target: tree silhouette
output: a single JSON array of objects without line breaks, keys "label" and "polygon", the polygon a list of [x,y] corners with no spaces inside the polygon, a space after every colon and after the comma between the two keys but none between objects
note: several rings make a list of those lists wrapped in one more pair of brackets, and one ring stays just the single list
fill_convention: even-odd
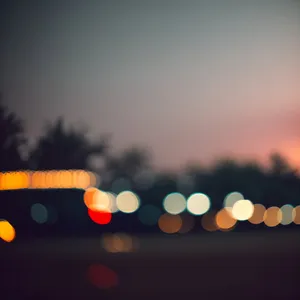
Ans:
[{"label": "tree silhouette", "polygon": [[136,175],[139,172],[150,167],[150,155],[146,150],[146,149],[139,147],[135,146],[125,150],[122,154],[120,158],[121,165],[127,174],[128,176],[132,177]]},{"label": "tree silhouette", "polygon": [[96,142],[91,142],[88,138],[85,130],[72,127],[68,129],[66,127],[63,119],[59,118],[54,124],[48,126],[44,135],[39,138],[35,146],[30,153],[30,163],[33,168],[42,170],[57,169],[93,169],[89,162],[91,157],[102,155],[104,154],[108,147],[107,138],[100,138],[100,140]]},{"label": "tree silhouette", "polygon": [[281,155],[282,154],[276,153],[272,153],[270,156],[270,170],[269,170],[272,175],[276,175],[278,176],[285,175],[289,173],[293,173],[294,171],[289,164],[286,158]]},{"label": "tree silhouette", "polygon": [[214,164],[207,174],[204,173],[201,180],[201,189],[210,196],[215,208],[219,208],[222,206],[224,198],[230,193],[236,191],[242,193],[246,198],[250,199],[254,202],[259,202],[262,198],[262,189],[265,184],[265,175],[261,166],[254,162],[239,163],[232,159],[221,159]]},{"label": "tree silhouette", "polygon": [[132,181],[136,175],[141,171],[149,169],[151,166],[150,159],[150,155],[146,149],[136,146],[128,148],[120,154],[115,156],[111,155],[107,155],[105,158],[105,164],[104,168],[102,172],[109,175],[107,181],[111,183],[113,181],[118,178],[126,178]]},{"label": "tree silhouette", "polygon": [[267,174],[268,175],[267,186],[265,190],[265,195],[264,200],[269,203],[275,204],[279,206],[287,203],[294,204],[299,203],[300,189],[300,184],[298,175],[296,170],[291,167],[285,157],[278,153],[272,153],[270,156],[270,163]]},{"label": "tree silhouette", "polygon": [[0,97],[0,171],[8,171],[20,169],[25,167],[25,164],[21,156],[21,149],[26,143],[23,124],[22,120],[14,113],[9,111],[7,107],[2,104],[2,100]]}]

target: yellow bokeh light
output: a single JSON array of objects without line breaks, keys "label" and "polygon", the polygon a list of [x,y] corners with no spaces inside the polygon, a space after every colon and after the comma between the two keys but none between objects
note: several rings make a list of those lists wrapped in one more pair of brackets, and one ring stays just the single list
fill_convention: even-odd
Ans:
[{"label": "yellow bokeh light", "polygon": [[232,211],[231,210],[232,215],[236,220],[240,221],[244,221],[250,219],[253,214],[254,210],[254,206],[252,202],[250,200],[246,200],[242,199],[244,200],[239,200],[233,204]]},{"label": "yellow bokeh light", "polygon": [[11,242],[15,239],[16,233],[14,228],[9,222],[5,220],[1,220],[0,223],[0,238],[6,242]]},{"label": "yellow bokeh light", "polygon": [[274,227],[280,224],[280,223],[282,219],[282,213],[280,209],[280,208],[273,206],[274,207],[269,207],[266,211],[264,217],[264,222],[266,226],[270,227]]},{"label": "yellow bokeh light", "polygon": [[109,196],[105,192],[98,190],[97,191],[94,195],[93,202],[91,206],[89,208],[93,210],[100,211],[107,211],[111,212],[111,200]]},{"label": "yellow bokeh light", "polygon": [[254,204],[254,210],[253,214],[249,220],[248,221],[253,224],[258,225],[256,224],[260,224],[264,222],[264,218],[266,209],[264,205],[260,204]]},{"label": "yellow bokeh light", "polygon": [[130,191],[123,191],[125,192],[121,192],[116,198],[116,203],[119,210],[124,213],[132,213],[139,209],[140,203],[140,201],[137,195],[134,193]]},{"label": "yellow bokeh light", "polygon": [[223,231],[227,231],[232,229],[235,225],[237,222],[238,221],[234,218],[229,210],[225,208],[223,208],[217,213],[215,218],[215,222],[218,228],[219,229]]}]

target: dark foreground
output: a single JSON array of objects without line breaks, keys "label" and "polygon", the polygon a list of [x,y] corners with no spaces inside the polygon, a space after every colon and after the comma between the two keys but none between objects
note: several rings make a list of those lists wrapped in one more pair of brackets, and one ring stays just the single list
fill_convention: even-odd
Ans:
[{"label": "dark foreground", "polygon": [[[260,233],[224,233],[182,237],[147,236],[139,238],[140,249],[137,253],[107,254],[101,248],[100,238],[85,238],[57,240],[52,239],[26,243],[17,241],[11,244],[0,244],[0,270],[1,274],[0,289],[0,299],[18,300],[27,299],[125,299],[237,299],[300,299],[300,231],[292,232],[279,232]],[[110,268],[116,276],[114,278],[116,286],[105,290],[103,285],[97,288],[93,283],[89,271],[92,265],[96,271],[104,266]],[[107,278],[97,278],[107,283],[112,274],[107,274]]]}]

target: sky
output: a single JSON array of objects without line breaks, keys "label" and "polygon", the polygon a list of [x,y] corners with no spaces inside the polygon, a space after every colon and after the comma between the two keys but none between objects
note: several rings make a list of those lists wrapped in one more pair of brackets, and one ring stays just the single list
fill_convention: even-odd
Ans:
[{"label": "sky", "polygon": [[219,157],[231,155],[241,159],[259,159],[264,162],[271,151],[279,150],[295,164],[300,165],[300,6],[298,1],[256,0],[247,1],[233,0],[171,0],[134,1],[130,0],[84,1],[68,0],[2,1],[0,37],[2,41],[0,51],[0,90],[9,107],[24,119],[29,137],[34,138],[42,134],[46,121],[52,121],[63,115],[69,124],[87,124],[93,136],[108,133],[112,134],[112,145],[117,152],[132,145],[147,146],[152,153],[155,165],[160,168],[179,168],[190,162],[207,163]]}]

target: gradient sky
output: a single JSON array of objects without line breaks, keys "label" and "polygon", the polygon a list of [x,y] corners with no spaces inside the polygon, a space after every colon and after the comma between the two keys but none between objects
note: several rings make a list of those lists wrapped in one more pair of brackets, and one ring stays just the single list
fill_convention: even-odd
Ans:
[{"label": "gradient sky", "polygon": [[296,163],[300,162],[300,7],[296,1],[259,0],[243,1],[212,0],[202,1],[175,0],[147,1],[115,0],[99,1],[52,0],[24,1],[9,1],[1,10],[1,49],[0,88],[9,107],[25,119],[28,131],[31,137],[41,134],[45,121],[52,120],[63,114],[69,123],[83,122],[87,124],[93,134],[112,132],[113,136],[112,144],[117,150],[133,144],[139,144],[151,147],[156,165],[163,167],[179,167],[190,161],[206,162],[223,155],[232,154],[242,158],[258,158],[264,160],[273,149],[280,150]]}]

